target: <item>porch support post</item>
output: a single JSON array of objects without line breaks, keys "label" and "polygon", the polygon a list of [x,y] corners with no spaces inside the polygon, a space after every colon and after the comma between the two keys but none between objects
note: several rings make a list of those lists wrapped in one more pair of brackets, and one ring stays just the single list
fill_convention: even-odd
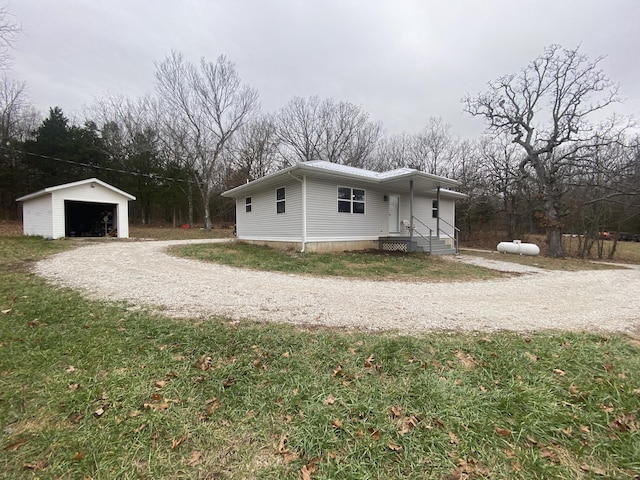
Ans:
[{"label": "porch support post", "polygon": [[410,193],[409,197],[410,203],[409,202],[410,214],[410,239],[411,243],[413,241],[414,221],[413,209],[414,197],[414,184],[413,180],[410,180]]},{"label": "porch support post", "polygon": [[439,185],[437,188],[437,196],[436,200],[437,204],[437,211],[436,209],[437,216],[436,221],[437,225],[437,238],[441,237],[440,236],[440,192],[441,188]]}]

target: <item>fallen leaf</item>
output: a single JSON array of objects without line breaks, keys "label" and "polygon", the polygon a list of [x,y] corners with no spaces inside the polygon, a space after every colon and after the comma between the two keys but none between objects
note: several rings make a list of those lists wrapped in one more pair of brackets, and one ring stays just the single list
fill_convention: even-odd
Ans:
[{"label": "fallen leaf", "polygon": [[302,478],[302,480],[311,480],[311,476],[317,469],[317,464],[315,463],[308,463],[301,468]]},{"label": "fallen leaf", "polygon": [[101,407],[94,411],[94,416],[98,418],[102,416],[105,412],[105,410]]},{"label": "fallen leaf", "polygon": [[190,461],[189,459],[188,465],[193,467],[199,465],[202,461],[202,452],[197,450],[195,450],[191,452]]},{"label": "fallen leaf", "polygon": [[479,385],[479,389],[482,393],[486,393],[487,391],[486,387],[482,386],[484,385]]},{"label": "fallen leaf", "polygon": [[610,372],[614,370],[614,367],[612,363],[608,361],[607,360],[604,364],[604,367],[606,371]]},{"label": "fallen leaf", "polygon": [[38,462],[30,464],[25,464],[24,463],[23,468],[28,469],[35,471],[40,471],[44,470],[48,467],[48,463],[46,459],[42,459],[38,461]]},{"label": "fallen leaf", "polygon": [[324,401],[324,404],[327,405],[332,405],[335,403],[336,399],[333,395],[329,395]]},{"label": "fallen leaf", "polygon": [[75,372],[76,370],[76,368],[73,365],[69,366],[66,370],[65,368],[65,372],[70,373]]},{"label": "fallen leaf", "polygon": [[394,444],[388,444],[389,450],[390,448],[393,452],[394,451],[398,452],[402,450],[402,446]]},{"label": "fallen leaf", "polygon": [[293,461],[297,460],[299,457],[298,455],[290,452],[288,452],[283,454],[283,462],[286,464],[290,463]]},{"label": "fallen leaf", "polygon": [[556,369],[558,368],[554,369],[553,368],[553,372],[559,375],[560,376],[565,376],[566,374],[566,372],[560,369]]},{"label": "fallen leaf", "polygon": [[365,361],[364,365],[367,369],[368,368],[372,367],[374,360],[374,356],[375,355],[371,354],[370,355]]},{"label": "fallen leaf", "polygon": [[538,361],[538,357],[536,355],[532,354],[529,352],[525,352],[525,356],[529,359],[529,361],[533,363]]},{"label": "fallen leaf", "polygon": [[79,383],[76,383],[69,385],[68,389],[71,391],[74,391],[80,388],[80,384]]},{"label": "fallen leaf", "polygon": [[334,419],[332,423],[332,426],[338,429],[341,429],[343,426],[343,422],[339,419]]},{"label": "fallen leaf", "polygon": [[2,448],[3,451],[16,451],[18,450],[26,444],[26,439],[22,438],[20,438]]},{"label": "fallen leaf", "polygon": [[234,385],[235,383],[235,378],[233,377],[227,377],[223,382],[222,384],[224,388],[228,388]]},{"label": "fallen leaf", "polygon": [[469,354],[461,351],[457,351],[455,355],[462,364],[464,368],[470,369],[474,367],[475,367],[476,363],[475,359]]},{"label": "fallen leaf", "polygon": [[511,430],[503,428],[497,427],[495,428],[497,434],[502,437],[508,437],[512,435],[512,434]]},{"label": "fallen leaf", "polygon": [[134,429],[134,433],[138,433],[145,429],[147,426],[147,424],[145,423]]},{"label": "fallen leaf", "polygon": [[392,406],[390,409],[393,416],[394,417],[400,417],[402,413],[401,408],[397,406]]},{"label": "fallen leaf", "polygon": [[600,404],[599,403],[599,407],[604,411],[608,413],[610,413],[614,411],[614,407],[610,405]]},{"label": "fallen leaf", "polygon": [[450,443],[458,445],[459,443],[459,439],[455,433],[451,432],[448,433],[450,439]]},{"label": "fallen leaf", "polygon": [[5,309],[0,312],[3,314],[7,314],[11,312],[13,310],[11,309]]},{"label": "fallen leaf", "polygon": [[76,461],[82,460],[86,455],[85,453],[81,452],[76,452],[73,457],[73,460]]},{"label": "fallen leaf", "polygon": [[580,431],[582,431],[584,433],[590,433],[590,428],[587,426],[580,426]]},{"label": "fallen leaf", "polygon": [[163,351],[167,349],[168,347],[169,346],[165,344],[160,346],[159,345],[158,350]]},{"label": "fallen leaf", "polygon": [[371,428],[368,429],[368,430],[374,440],[377,441],[380,439],[380,435],[379,431]]},{"label": "fallen leaf", "polygon": [[286,447],[286,444],[288,440],[289,436],[288,434],[283,434],[285,435],[282,435],[279,441],[277,451],[280,455],[281,454],[289,453],[289,451]]},{"label": "fallen leaf", "polygon": [[579,394],[579,390],[577,386],[572,384],[569,390],[570,395],[573,397],[577,396]]},{"label": "fallen leaf", "polygon": [[171,447],[170,446],[171,450],[172,450],[176,448],[185,441],[188,437],[188,436],[186,433],[177,439],[172,440]]},{"label": "fallen leaf", "polygon": [[334,377],[338,376],[342,376],[343,375],[342,370],[342,366],[340,365],[339,364],[337,368],[333,370],[333,372],[332,376]]},{"label": "fallen leaf", "polygon": [[167,381],[161,380],[163,381],[156,381],[155,384],[156,389],[160,389],[166,386]]},{"label": "fallen leaf", "polygon": [[416,427],[418,423],[418,419],[414,416],[412,416],[405,422],[404,422],[399,434],[403,435],[409,432],[412,428]]},{"label": "fallen leaf", "polygon": [[290,356],[290,352],[286,351],[288,352],[284,352],[282,355],[282,357],[287,358],[291,357]]}]

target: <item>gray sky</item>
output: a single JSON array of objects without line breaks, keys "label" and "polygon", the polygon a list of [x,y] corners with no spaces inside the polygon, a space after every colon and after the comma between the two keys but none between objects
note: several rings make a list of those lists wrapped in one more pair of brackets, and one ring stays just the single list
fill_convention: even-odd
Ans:
[{"label": "gray sky", "polygon": [[620,83],[625,104],[614,107],[618,113],[640,116],[640,27],[640,1],[634,0],[183,0],[8,0],[7,8],[24,29],[15,46],[12,76],[27,83],[30,100],[45,114],[49,107],[60,106],[68,117],[82,118],[83,107],[105,93],[122,94],[134,98],[154,91],[154,62],[162,60],[173,48],[193,62],[203,57],[213,62],[222,53],[235,63],[242,79],[259,91],[263,111],[276,111],[294,96],[330,98],[359,104],[374,120],[380,120],[388,133],[415,133],[424,127],[430,117],[441,117],[462,137],[482,133],[483,123],[462,112],[461,97],[484,91],[487,82],[507,73],[516,73],[553,42],[571,48],[581,45],[581,52],[592,58],[607,55],[601,66],[612,79]]}]

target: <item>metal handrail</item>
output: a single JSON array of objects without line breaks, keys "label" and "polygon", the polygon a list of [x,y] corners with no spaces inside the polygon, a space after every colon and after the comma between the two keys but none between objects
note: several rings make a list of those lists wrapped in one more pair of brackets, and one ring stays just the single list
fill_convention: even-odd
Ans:
[{"label": "metal handrail", "polygon": [[[440,220],[446,224],[454,229],[454,236],[452,237],[451,235],[444,231],[442,232],[454,241],[454,244],[456,253],[458,253],[459,249],[458,248],[458,241],[460,229],[451,224],[441,217]],[[439,235],[440,231],[439,233],[438,231],[438,237]]]},{"label": "metal handrail", "polygon": [[423,238],[424,239],[428,241],[429,247],[429,253],[431,256],[432,252],[432,243],[431,239],[433,231],[432,229],[418,218],[414,216],[413,215],[413,220],[416,220],[425,227],[429,230],[429,238],[427,238],[421,233],[417,230],[415,226],[413,227],[413,231]]}]

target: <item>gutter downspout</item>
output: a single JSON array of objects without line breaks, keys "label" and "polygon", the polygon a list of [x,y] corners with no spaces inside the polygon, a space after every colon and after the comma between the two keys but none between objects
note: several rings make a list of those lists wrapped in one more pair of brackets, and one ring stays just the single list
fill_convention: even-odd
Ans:
[{"label": "gutter downspout", "polygon": [[306,245],[307,219],[306,196],[307,198],[306,190],[307,188],[306,175],[302,175],[302,179],[297,178],[290,172],[288,172],[289,176],[294,179],[300,182],[302,186],[302,225],[301,248],[300,253],[304,253]]}]

